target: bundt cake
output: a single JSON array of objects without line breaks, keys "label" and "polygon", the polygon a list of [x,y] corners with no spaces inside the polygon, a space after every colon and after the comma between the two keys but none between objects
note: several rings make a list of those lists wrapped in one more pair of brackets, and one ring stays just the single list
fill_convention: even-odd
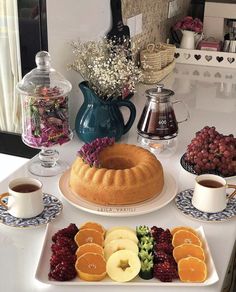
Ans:
[{"label": "bundt cake", "polygon": [[71,190],[78,195],[91,202],[103,205],[124,205],[137,203],[151,198],[160,194],[163,188],[164,182],[163,169],[161,164],[154,155],[147,150],[135,145],[125,144],[114,144],[104,148],[99,152],[98,157],[101,166],[99,168],[89,165],[83,158],[78,156],[72,165],[71,169],[69,182]]}]

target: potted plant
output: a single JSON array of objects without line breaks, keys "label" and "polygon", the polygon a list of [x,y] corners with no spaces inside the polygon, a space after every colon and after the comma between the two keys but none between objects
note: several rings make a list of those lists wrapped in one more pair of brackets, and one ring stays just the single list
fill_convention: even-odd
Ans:
[{"label": "potted plant", "polygon": [[197,18],[194,18],[190,16],[186,16],[181,20],[177,22],[174,26],[174,30],[181,30],[182,34],[182,40],[181,38],[180,48],[189,49],[195,49],[196,45],[195,46],[196,40],[197,35],[199,40],[200,37],[201,39],[203,28],[203,24],[201,20]]}]

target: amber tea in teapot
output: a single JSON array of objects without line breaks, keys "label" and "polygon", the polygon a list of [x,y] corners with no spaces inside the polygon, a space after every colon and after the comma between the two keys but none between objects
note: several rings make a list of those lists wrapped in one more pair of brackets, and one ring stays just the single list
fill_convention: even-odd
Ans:
[{"label": "amber tea in teapot", "polygon": [[162,111],[153,109],[147,105],[145,105],[145,107],[143,111],[143,113],[138,124],[138,130],[139,130],[141,134],[148,135],[151,137],[157,137],[161,139],[162,138],[166,139],[168,137],[172,138],[176,136],[177,136],[178,130],[178,125],[176,119],[175,114],[172,108],[167,108]]},{"label": "amber tea in teapot", "polygon": [[147,99],[146,103],[137,126],[138,134],[138,141],[145,146],[153,148],[158,149],[158,153],[159,151],[169,148],[173,148],[175,145],[176,138],[178,134],[178,123],[188,120],[189,116],[188,110],[187,113],[187,117],[182,121],[177,121],[174,110],[174,104],[183,102],[176,100],[171,102],[171,98],[174,94],[173,90],[165,89],[162,84],[158,84],[156,88],[153,88],[146,91]]}]

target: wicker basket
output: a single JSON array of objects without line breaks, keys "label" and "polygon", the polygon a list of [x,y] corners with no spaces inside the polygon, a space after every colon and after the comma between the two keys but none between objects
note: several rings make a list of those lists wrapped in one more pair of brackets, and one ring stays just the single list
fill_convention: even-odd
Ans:
[{"label": "wicker basket", "polygon": [[168,65],[164,68],[160,70],[156,71],[150,71],[142,70],[143,76],[143,83],[148,84],[154,84],[159,82],[163,79],[169,74],[172,72],[175,66],[175,61],[174,61]]},{"label": "wicker basket", "polygon": [[144,83],[149,84],[151,84],[156,83],[160,81],[170,73],[173,69],[175,64],[174,60],[175,46],[173,45],[163,43],[159,43],[155,44],[149,43],[146,48],[140,52],[140,58],[142,71],[144,78]]},{"label": "wicker basket", "polygon": [[140,53],[140,57],[141,67],[142,69],[147,71],[160,70],[161,68],[161,55],[160,51],[157,51],[154,44],[148,44],[146,49],[142,50]]},{"label": "wicker basket", "polygon": [[170,44],[160,43],[155,44],[151,43],[147,45],[146,49],[145,49],[140,52],[140,56],[141,68],[146,71],[156,71],[164,68],[174,60],[175,46]]},{"label": "wicker basket", "polygon": [[157,43],[156,46],[157,50],[161,50],[163,51],[165,55],[164,58],[166,58],[166,60],[163,60],[163,62],[166,61],[166,65],[170,64],[174,59],[174,55],[176,48],[175,46],[171,44],[161,43]]}]

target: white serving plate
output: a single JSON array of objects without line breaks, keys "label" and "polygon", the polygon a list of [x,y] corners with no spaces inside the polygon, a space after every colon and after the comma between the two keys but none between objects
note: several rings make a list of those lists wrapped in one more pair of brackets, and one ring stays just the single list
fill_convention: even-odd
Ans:
[{"label": "white serving plate", "polygon": [[152,212],[157,210],[165,206],[174,199],[177,193],[178,189],[177,184],[175,180],[171,174],[167,172],[164,173],[164,186],[162,191],[159,195],[152,198],[143,202],[138,203],[129,205],[119,205],[115,206],[99,205],[88,201],[76,194],[71,190],[69,186],[69,182],[70,170],[67,170],[61,177],[59,181],[59,189],[64,199],[77,208],[87,212],[99,215],[106,216],[118,217],[135,216],[144,214]]},{"label": "white serving plate", "polygon": [[197,229],[196,230],[201,237],[204,243],[203,247],[206,255],[206,262],[208,270],[208,276],[205,282],[201,283],[184,283],[179,280],[175,280],[172,282],[168,282],[164,283],[154,278],[150,280],[144,280],[137,276],[136,278],[129,282],[124,283],[120,283],[112,281],[108,276],[101,281],[97,282],[90,282],[81,280],[77,277],[70,281],[66,281],[62,282],[48,279],[48,275],[50,266],[49,261],[50,261],[51,253],[52,235],[60,229],[67,226],[59,226],[55,223],[49,223],[46,229],[44,241],[41,253],[36,272],[35,277],[37,280],[45,284],[64,286],[103,286],[101,285],[108,286],[155,286],[166,287],[171,286],[176,287],[180,286],[187,287],[199,287],[211,285],[217,282],[219,279],[209,248],[205,235],[204,231],[202,226]]}]

